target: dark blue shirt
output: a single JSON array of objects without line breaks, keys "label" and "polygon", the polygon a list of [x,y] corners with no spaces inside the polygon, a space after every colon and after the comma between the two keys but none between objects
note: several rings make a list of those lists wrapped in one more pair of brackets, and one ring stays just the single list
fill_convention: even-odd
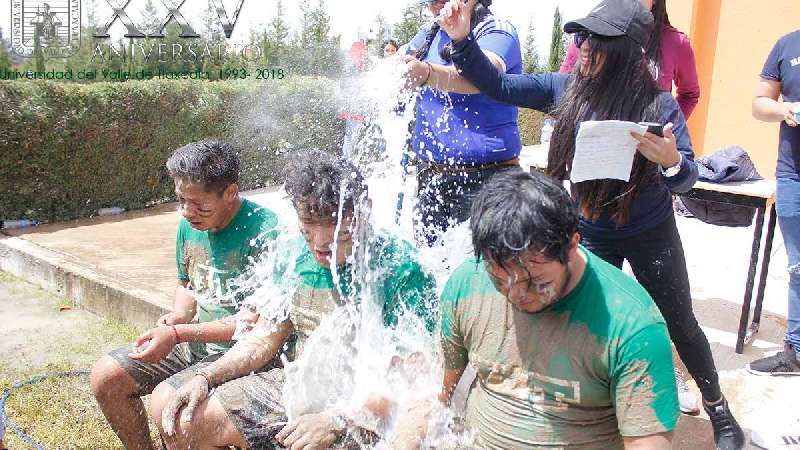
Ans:
[{"label": "dark blue shirt", "polygon": [[[660,124],[672,123],[678,150],[682,155],[681,169],[675,176],[667,177],[661,173],[657,178],[657,182],[640,187],[631,206],[629,222],[619,227],[610,219],[614,211],[604,211],[596,222],[581,218],[580,226],[582,235],[609,239],[630,237],[658,226],[673,214],[671,193],[683,193],[691,189],[697,179],[698,173],[686,123],[678,104],[670,93],[664,92],[657,97]],[[469,38],[454,46],[453,60],[462,75],[487,95],[497,100],[546,112],[554,107],[566,89],[569,81],[569,75],[556,73],[516,75],[501,74]],[[576,134],[579,127],[576,123]]]},{"label": "dark blue shirt", "polygon": [[[447,93],[426,87],[422,89],[417,105],[415,130],[413,137],[413,147],[419,159],[445,164],[466,165],[479,165],[509,160],[518,156],[521,149],[521,142],[517,122],[517,107],[501,103],[481,94],[468,95],[453,93]],[[519,38],[513,25],[490,14],[474,30],[478,46],[499,56],[504,62],[509,73],[521,74],[522,62]],[[440,30],[435,37],[425,61],[446,66],[453,64],[440,58],[440,50],[451,41],[445,30]],[[409,44],[409,48],[420,49],[429,30],[423,28]]]},{"label": "dark blue shirt", "polygon": [[[785,102],[800,102],[800,31],[796,31],[779,39],[769,55],[761,74],[763,79],[781,82],[781,94]],[[800,127],[791,127],[782,121],[780,127],[778,157],[776,169],[776,178],[787,178],[800,181]]]}]

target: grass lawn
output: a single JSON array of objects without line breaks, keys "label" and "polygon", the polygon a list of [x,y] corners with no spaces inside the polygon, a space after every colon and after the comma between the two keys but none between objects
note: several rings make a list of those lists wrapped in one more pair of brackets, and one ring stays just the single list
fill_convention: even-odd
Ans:
[{"label": "grass lawn", "polygon": [[[118,321],[107,320],[74,307],[70,301],[45,292],[7,274],[0,272],[0,323],[12,325],[0,328],[0,390],[33,377],[90,368],[95,361],[108,351],[133,340],[139,332],[134,327]],[[6,415],[23,431],[37,441],[46,449],[121,449],[122,445],[107,424],[92,395],[87,374],[48,379],[13,390],[5,408]],[[7,428],[4,444],[11,450],[32,448]]]}]

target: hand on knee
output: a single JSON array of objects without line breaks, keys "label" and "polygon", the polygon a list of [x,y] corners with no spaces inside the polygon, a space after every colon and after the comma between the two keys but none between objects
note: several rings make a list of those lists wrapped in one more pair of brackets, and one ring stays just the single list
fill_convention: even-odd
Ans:
[{"label": "hand on knee", "polygon": [[150,398],[150,413],[153,420],[163,435],[164,430],[162,423],[162,417],[163,411],[169,402],[175,394],[175,389],[167,383],[161,382],[154,390]]}]

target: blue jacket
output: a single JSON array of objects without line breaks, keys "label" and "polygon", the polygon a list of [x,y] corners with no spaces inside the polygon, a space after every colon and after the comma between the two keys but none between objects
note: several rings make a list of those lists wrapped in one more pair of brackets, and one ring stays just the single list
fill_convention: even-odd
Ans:
[{"label": "blue jacket", "polygon": [[[662,174],[656,178],[659,182],[640,187],[632,204],[629,222],[619,227],[610,219],[614,211],[604,211],[598,221],[590,221],[582,217],[580,225],[581,232],[584,236],[610,239],[631,237],[658,226],[672,214],[672,194],[688,192],[699,176],[686,123],[678,104],[670,93],[664,92],[657,97],[660,122],[664,124],[671,122],[677,142],[678,151],[683,155],[680,172],[672,177],[666,177]],[[555,73],[512,75],[499,73],[470,37],[454,45],[453,61],[461,74],[472,83],[484,94],[499,101],[547,112],[554,107],[567,88],[570,75]]]}]

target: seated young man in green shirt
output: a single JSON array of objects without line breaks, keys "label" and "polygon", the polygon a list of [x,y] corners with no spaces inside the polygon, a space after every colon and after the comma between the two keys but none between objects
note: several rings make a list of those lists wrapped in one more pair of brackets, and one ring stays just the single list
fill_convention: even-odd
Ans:
[{"label": "seated young man in green shirt", "polygon": [[[578,213],[565,189],[545,175],[517,170],[495,176],[487,183],[473,205],[471,223],[473,245],[476,258],[463,263],[450,277],[441,296],[442,317],[441,332],[445,370],[441,400],[448,401],[468,363],[475,368],[477,375],[467,399],[465,423],[476,432],[477,447],[499,449],[568,448],[572,449],[669,448],[679,413],[669,337],[664,320],[647,292],[634,280],[579,245]],[[413,448],[419,437],[403,436],[398,447]],[[401,429],[413,430],[408,421]]]},{"label": "seated young man in green shirt", "polygon": [[[322,322],[340,306],[354,302],[377,301],[385,327],[394,325],[402,314],[411,313],[420,318],[430,331],[436,322],[435,310],[435,281],[421,267],[415,257],[413,247],[408,243],[371,229],[368,219],[370,207],[364,180],[358,169],[349,161],[321,151],[312,151],[292,157],[289,167],[285,187],[296,211],[302,236],[295,240],[296,252],[275,248],[279,255],[293,255],[294,261],[277,262],[276,266],[292,271],[274,276],[282,283],[293,282],[288,318],[280,323],[270,323],[266,317],[260,317],[255,332],[240,341],[222,357],[190,374],[182,373],[162,384],[153,392],[152,415],[169,449],[225,447],[232,446],[253,449],[273,449],[279,444],[287,448],[327,448],[337,442],[341,443],[350,431],[359,432],[341,412],[323,411],[301,415],[288,425],[281,391],[285,378],[282,368],[264,367],[289,344],[288,358],[300,357],[311,336]],[[371,292],[372,298],[360,298],[363,291]],[[318,357],[302,355],[313,363]]]},{"label": "seated young man in green shirt", "polygon": [[[91,386],[102,411],[126,449],[154,449],[143,404],[140,397],[151,393],[157,385],[171,376],[192,367],[203,360],[216,358],[231,347],[236,325],[233,315],[238,311],[237,303],[229,289],[231,282],[247,269],[249,264],[265,250],[267,241],[273,238],[278,217],[269,210],[241,197],[239,193],[239,156],[228,143],[208,140],[189,144],[176,150],[167,162],[167,169],[174,182],[182,216],[177,233],[176,254],[178,281],[172,311],[159,319],[157,326],[139,337],[133,345],[114,350],[95,364],[91,374]],[[196,315],[198,323],[191,323]]]}]

